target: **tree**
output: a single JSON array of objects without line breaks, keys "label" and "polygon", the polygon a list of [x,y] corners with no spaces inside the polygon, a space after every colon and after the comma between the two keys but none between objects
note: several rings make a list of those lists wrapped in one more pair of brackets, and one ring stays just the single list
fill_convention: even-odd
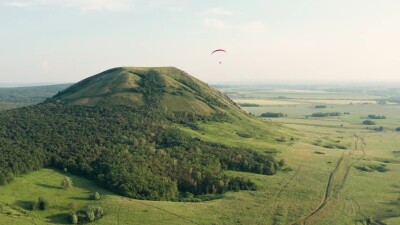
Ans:
[{"label": "tree", "polygon": [[93,200],[100,200],[101,196],[98,192],[94,192],[90,194],[90,199]]},{"label": "tree", "polygon": [[400,127],[398,127],[397,126],[396,131],[400,131]]},{"label": "tree", "polygon": [[96,209],[94,211],[95,219],[100,219],[104,214],[104,212],[102,208],[100,207],[96,207]]},{"label": "tree", "polygon": [[39,197],[37,201],[33,204],[32,209],[45,210],[48,208],[49,204],[47,200],[43,197]]},{"label": "tree", "polygon": [[96,219],[94,211],[90,209],[89,208],[86,212],[86,215],[89,222],[92,222]]},{"label": "tree", "polygon": [[78,216],[74,213],[72,213],[70,217],[71,224],[78,224],[79,220],[78,222]]},{"label": "tree", "polygon": [[375,125],[376,123],[374,121],[368,120],[364,120],[362,124],[365,125]]},{"label": "tree", "polygon": [[74,185],[73,184],[72,180],[68,177],[64,177],[61,182],[61,188],[65,190],[70,188]]}]

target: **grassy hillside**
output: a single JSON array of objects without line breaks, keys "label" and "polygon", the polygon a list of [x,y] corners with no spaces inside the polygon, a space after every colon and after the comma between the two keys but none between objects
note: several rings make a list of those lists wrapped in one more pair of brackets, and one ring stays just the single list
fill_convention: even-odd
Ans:
[{"label": "grassy hillside", "polygon": [[125,67],[111,69],[81,81],[56,95],[52,100],[60,101],[69,104],[73,104],[90,106],[101,105],[123,105],[137,108],[147,104],[144,98],[143,88],[147,85],[143,82],[154,82],[146,78],[150,71],[155,73],[157,78],[159,78],[162,85],[162,96],[158,105],[163,110],[170,112],[178,112],[195,113],[199,115],[209,115],[213,113],[223,111],[223,107],[235,107],[235,104],[225,95],[193,77],[178,69],[172,67],[152,68],[136,68]]}]

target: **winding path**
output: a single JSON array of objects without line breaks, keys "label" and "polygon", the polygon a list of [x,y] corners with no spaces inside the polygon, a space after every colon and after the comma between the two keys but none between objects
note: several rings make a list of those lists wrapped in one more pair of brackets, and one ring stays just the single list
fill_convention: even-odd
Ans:
[{"label": "winding path", "polygon": [[[365,151],[366,143],[363,137],[359,137],[355,132],[354,135],[354,150],[348,150],[344,151],[335,168],[331,173],[329,177],[324,197],[322,201],[318,207],[312,211],[307,215],[292,223],[293,225],[298,224],[304,225],[310,222],[320,219],[317,214],[323,211],[328,204],[332,202],[332,200],[337,199],[339,194],[343,188],[352,167],[357,161],[363,159],[365,156]],[[353,153],[360,153],[361,150],[361,155],[353,161],[351,157]]]}]

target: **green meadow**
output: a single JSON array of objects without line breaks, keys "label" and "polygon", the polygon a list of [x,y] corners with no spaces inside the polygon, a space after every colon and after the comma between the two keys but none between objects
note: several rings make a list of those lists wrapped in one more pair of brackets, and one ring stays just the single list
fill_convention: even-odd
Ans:
[{"label": "green meadow", "polygon": [[[248,107],[243,109],[256,116],[266,112],[282,112],[288,116],[280,118],[252,118],[258,129],[246,125],[239,116],[234,123],[220,122],[201,123],[196,131],[184,126],[177,127],[201,139],[231,146],[242,146],[273,155],[286,161],[284,168],[275,175],[271,176],[231,171],[225,171],[226,174],[249,178],[257,184],[258,191],[248,191],[228,192],[216,200],[197,202],[176,202],[136,200],[122,197],[99,187],[91,181],[50,168],[44,169],[18,177],[10,184],[0,187],[0,223],[5,224],[69,224],[68,215],[73,211],[90,205],[103,207],[105,216],[92,224],[265,224],[277,225],[286,224],[400,224],[400,132],[396,132],[395,128],[400,127],[400,105],[394,104],[377,105],[375,101],[384,97],[379,95],[359,92],[332,92],[320,89],[315,90],[294,88],[271,89],[240,87],[222,89],[236,102],[261,104],[259,107]],[[45,197],[49,202],[49,208],[43,211],[30,209],[28,204],[40,197]],[[374,119],[376,126],[361,125],[369,114],[384,115],[387,119]],[[71,176],[74,186],[67,190],[60,189],[60,182],[64,176]],[[309,115],[318,112],[342,112],[340,116],[315,118]],[[96,191],[102,195],[101,200],[89,200],[89,194]],[[327,108],[314,108],[321,104],[325,104]],[[381,126],[384,130],[380,131],[373,129]]]}]

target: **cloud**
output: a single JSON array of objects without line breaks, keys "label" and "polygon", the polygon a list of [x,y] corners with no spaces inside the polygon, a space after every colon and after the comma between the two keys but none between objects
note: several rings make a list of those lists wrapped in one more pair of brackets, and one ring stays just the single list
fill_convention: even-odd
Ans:
[{"label": "cloud", "polygon": [[55,7],[74,8],[78,9],[82,11],[127,11],[131,9],[132,5],[132,0],[20,0],[18,1],[11,1],[4,4],[8,6],[21,7],[35,7],[46,6]]},{"label": "cloud", "polygon": [[212,8],[207,11],[208,14],[211,14],[219,16],[224,15],[233,15],[234,13],[230,11],[228,11],[224,9],[219,7],[214,7],[216,8]]},{"label": "cloud", "polygon": [[20,8],[28,7],[31,5],[29,4],[24,2],[20,2],[12,1],[13,2],[8,2],[3,5],[15,7],[22,7]]},{"label": "cloud", "polygon": [[226,28],[224,21],[218,19],[212,18],[204,18],[203,21],[203,25],[208,28],[216,29],[217,30],[222,30]]}]

